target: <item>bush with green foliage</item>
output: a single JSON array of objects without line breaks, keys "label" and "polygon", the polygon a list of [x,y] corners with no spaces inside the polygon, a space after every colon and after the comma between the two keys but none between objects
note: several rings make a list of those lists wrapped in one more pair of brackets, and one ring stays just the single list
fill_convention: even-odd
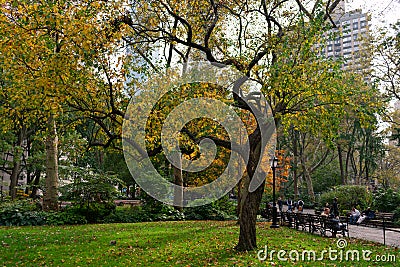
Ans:
[{"label": "bush with green foliage", "polygon": [[71,167],[70,174],[71,177],[74,177],[72,183],[60,187],[60,191],[62,194],[62,200],[68,200],[81,205],[87,204],[93,202],[108,202],[114,199],[118,194],[118,192],[115,186],[123,183],[115,174],[107,173],[98,173],[93,170],[75,167]]},{"label": "bush with green foliage", "polygon": [[400,207],[399,207],[395,209],[394,212],[394,217],[393,219],[396,225],[400,227]]},{"label": "bush with green foliage", "polygon": [[353,206],[357,207],[359,210],[363,210],[367,207],[372,205],[372,194],[366,186],[356,185],[342,185],[335,187],[330,191],[326,192],[322,194],[319,199],[319,204],[321,207],[325,205],[325,203],[332,204],[334,198],[337,197],[338,199],[338,204],[340,213],[342,214],[346,211],[350,211]]},{"label": "bush with green foliage", "polygon": [[390,188],[386,189],[382,188],[375,191],[373,195],[374,195],[373,208],[382,212],[393,212],[398,208],[400,207],[400,192],[397,192]]},{"label": "bush with green foliage", "polygon": [[55,212],[50,212],[46,213],[46,224],[49,225],[70,225],[87,224],[88,222],[85,216],[76,213],[72,210],[63,210],[65,211]]},{"label": "bush with green foliage", "polygon": [[209,204],[195,207],[186,208],[184,209],[185,217],[188,220],[237,220],[236,213],[236,201],[230,200],[227,195]]},{"label": "bush with green foliage", "polygon": [[11,226],[11,225],[15,226],[38,225],[43,225],[45,222],[45,212],[41,211],[41,207],[39,202],[37,202],[30,200],[18,200],[16,201],[1,203],[0,208],[0,225],[7,226]]},{"label": "bush with green foliage", "polygon": [[117,207],[116,210],[111,213],[102,220],[103,223],[129,223],[142,222],[151,221],[151,219],[149,215],[145,212],[144,212],[142,207],[141,206],[131,207],[125,207],[121,206],[123,207]]},{"label": "bush with green foliage", "polygon": [[77,214],[73,211],[68,209],[63,211],[55,212],[45,212],[41,210],[41,206],[39,202],[30,200],[20,200],[16,201],[4,203],[0,205],[0,225],[7,226],[26,226],[49,225],[83,224],[85,224],[88,222],[84,216]]},{"label": "bush with green foliage", "polygon": [[75,167],[69,167],[64,170],[70,177],[74,177],[73,182],[60,188],[63,200],[68,200],[72,202],[71,212],[84,217],[90,223],[95,223],[100,222],[114,211],[116,206],[113,201],[118,194],[118,192],[115,186],[123,183],[116,175],[109,173],[99,173],[90,169]]},{"label": "bush with green foliage", "polygon": [[69,208],[71,212],[77,215],[82,216],[86,219],[88,223],[96,223],[100,222],[106,217],[112,213],[116,208],[116,206],[114,202],[90,202],[86,204],[78,204],[73,206]]}]

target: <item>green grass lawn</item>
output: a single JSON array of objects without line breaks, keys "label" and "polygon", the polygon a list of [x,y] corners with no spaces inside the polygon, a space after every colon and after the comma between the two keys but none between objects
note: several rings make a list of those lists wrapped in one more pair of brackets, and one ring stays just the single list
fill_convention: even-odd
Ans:
[{"label": "green grass lawn", "polygon": [[[238,238],[239,227],[234,222],[200,221],[184,221],[180,222],[159,222],[128,224],[105,224],[74,226],[16,227],[0,227],[0,265],[5,266],[132,266],[294,266],[397,266],[400,261],[400,254],[398,250],[381,245],[353,239],[347,239],[347,248],[337,249],[337,239],[331,238],[324,238],[284,227],[277,229],[270,229],[267,223],[258,223],[258,244],[261,249],[268,245],[268,251],[275,250],[282,250],[287,252],[281,258],[289,258],[284,261],[279,261],[276,252],[271,258],[267,257],[266,261],[260,261],[257,256],[257,251],[242,253],[238,253],[233,250]],[[345,261],[345,254],[347,250],[355,250],[360,251],[360,261]],[[376,255],[385,256],[392,255],[396,256],[396,262],[374,262]],[[317,261],[305,256],[303,261],[301,255],[304,250],[315,250]],[[323,250],[329,251],[329,248],[338,250],[338,253],[324,254],[324,260],[318,260]],[[362,260],[362,250],[371,250],[370,260]],[[292,258],[296,258],[296,254],[290,250],[296,250],[299,255],[299,261],[293,261],[289,259],[290,252]],[[343,261],[339,261],[341,251],[343,252]],[[332,260],[335,255],[339,257],[336,261]],[[262,258],[265,253],[259,253]]]}]

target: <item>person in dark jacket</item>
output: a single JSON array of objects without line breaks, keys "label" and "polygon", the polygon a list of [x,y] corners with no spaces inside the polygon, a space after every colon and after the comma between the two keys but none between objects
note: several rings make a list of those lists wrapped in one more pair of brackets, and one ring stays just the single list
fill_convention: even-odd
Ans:
[{"label": "person in dark jacket", "polygon": [[291,211],[292,211],[293,201],[289,198],[288,200],[287,198],[287,203],[288,209],[286,210]]},{"label": "person in dark jacket", "polygon": [[283,212],[283,201],[281,197],[279,197],[277,202],[278,204],[279,212]]},{"label": "person in dark jacket", "polygon": [[332,204],[332,209],[331,211],[334,217],[338,217],[339,215],[338,202],[336,201],[338,201],[337,197],[335,197]]}]

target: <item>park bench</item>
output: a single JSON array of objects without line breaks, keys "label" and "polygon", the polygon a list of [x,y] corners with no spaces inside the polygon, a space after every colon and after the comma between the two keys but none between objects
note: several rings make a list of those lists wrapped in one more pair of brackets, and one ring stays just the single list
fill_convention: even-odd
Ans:
[{"label": "park bench", "polygon": [[297,213],[291,212],[281,212],[281,225],[283,226],[287,226],[291,228],[297,229],[299,228],[298,215]]},{"label": "park bench", "polygon": [[385,227],[385,228],[394,226],[394,213],[377,212],[374,219],[366,219],[359,225],[362,225],[372,227],[378,227],[382,228]]},{"label": "park bench", "polygon": [[267,220],[269,221],[272,220],[272,209],[270,208],[264,208],[266,209],[262,209],[260,212],[261,217],[262,217]]},{"label": "park bench", "polygon": [[321,221],[321,226],[320,231],[322,236],[327,236],[327,232],[331,232],[331,236],[336,237],[336,233],[341,233],[344,237],[349,235],[348,226],[348,222],[347,217],[340,217],[339,221],[325,216],[320,216],[322,220]]},{"label": "park bench", "polygon": [[141,201],[139,200],[115,200],[114,202],[117,206],[130,205],[131,207],[135,206],[139,206],[141,205]]},{"label": "park bench", "polygon": [[331,236],[336,236],[337,233],[340,233],[344,236],[348,235],[348,222],[346,217],[341,217],[339,222],[325,216],[311,214],[293,213],[285,213],[284,216],[281,216],[281,224],[294,228],[298,230],[307,231],[311,233],[318,233],[324,236],[328,236],[327,233],[331,233]]}]

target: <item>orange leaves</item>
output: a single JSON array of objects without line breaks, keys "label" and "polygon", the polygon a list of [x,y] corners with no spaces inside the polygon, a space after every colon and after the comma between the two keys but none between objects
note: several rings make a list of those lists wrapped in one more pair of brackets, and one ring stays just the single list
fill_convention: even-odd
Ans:
[{"label": "orange leaves", "polygon": [[[282,187],[282,183],[283,183],[287,182],[289,177],[290,173],[292,158],[284,154],[287,152],[284,150],[276,150],[275,152],[275,156],[278,160],[278,166],[275,171],[276,185],[276,190],[278,190]],[[273,175],[271,167],[267,175],[267,180],[266,187],[272,187],[272,183]]]}]

